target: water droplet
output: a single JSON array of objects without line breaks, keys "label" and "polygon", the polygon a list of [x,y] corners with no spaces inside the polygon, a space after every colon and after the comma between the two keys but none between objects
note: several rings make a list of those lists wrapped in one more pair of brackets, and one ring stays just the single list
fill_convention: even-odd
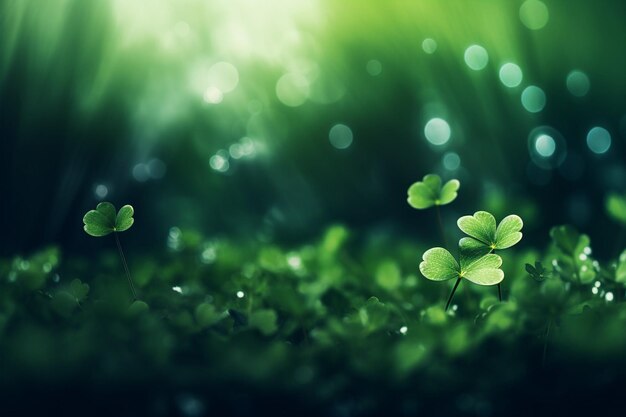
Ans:
[{"label": "water droplet", "polygon": [[408,328],[407,326],[402,326],[399,331],[400,331],[400,333],[404,335],[407,334]]},{"label": "water droplet", "polygon": [[237,291],[236,295],[238,299],[239,297],[240,299],[244,297],[245,295],[243,291]]}]

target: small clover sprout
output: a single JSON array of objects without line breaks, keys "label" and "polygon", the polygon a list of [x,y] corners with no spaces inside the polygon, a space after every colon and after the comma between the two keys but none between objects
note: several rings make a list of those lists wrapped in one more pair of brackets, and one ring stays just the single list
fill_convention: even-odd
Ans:
[{"label": "small clover sprout", "polygon": [[420,272],[428,279],[435,281],[444,281],[456,278],[456,281],[445,308],[447,310],[455,292],[462,278],[464,278],[473,283],[486,286],[499,284],[504,279],[504,274],[500,267],[502,263],[500,256],[494,254],[490,254],[480,257],[475,257],[461,256],[460,263],[445,249],[440,247],[428,249],[423,255],[423,260],[419,266]]},{"label": "small clover sprout", "polygon": [[132,206],[128,205],[124,205],[117,213],[114,205],[108,202],[103,202],[98,204],[95,210],[91,210],[86,213],[83,218],[84,228],[85,232],[91,236],[98,237],[106,236],[113,233],[134,300],[137,300],[136,292],[124,254],[119,240],[118,233],[128,230],[134,224],[134,210]]},{"label": "small clover sprout", "polygon": [[409,187],[407,200],[410,206],[417,209],[425,209],[435,205],[436,209],[439,229],[444,246],[448,246],[446,238],[440,211],[439,206],[448,204],[456,199],[458,190],[460,186],[460,182],[455,179],[450,180],[442,186],[442,180],[437,174],[428,174],[423,177],[422,181],[416,182]]},{"label": "small clover sprout", "polygon": [[[496,226],[496,221],[493,215],[485,211],[478,211],[472,216],[464,216],[458,219],[457,224],[460,229],[470,237],[463,237],[459,242],[459,246],[462,254],[471,257],[478,257],[492,252],[496,250],[506,249],[518,243],[522,238],[521,230],[523,226],[523,221],[518,215],[510,215],[506,217]],[[501,289],[501,284],[497,285],[499,300],[502,300]]]},{"label": "small clover sprout", "polygon": [[132,206],[128,205],[123,206],[117,213],[115,207],[110,203],[105,202],[97,204],[96,210],[91,210],[86,213],[83,219],[85,232],[90,235],[96,237],[102,237],[114,232],[120,232],[128,230],[132,226],[134,222],[133,216],[134,210]]},{"label": "small clover sprout", "polygon": [[434,206],[447,205],[456,199],[458,190],[460,186],[460,182],[455,179],[449,180],[442,188],[442,180],[437,174],[429,174],[424,176],[422,181],[413,183],[408,190],[408,196],[407,201],[413,208],[420,209],[425,209]]},{"label": "small clover sprout", "polygon": [[567,225],[553,227],[550,232],[554,249],[556,249],[554,261],[559,266],[555,269],[561,276],[567,280],[571,280],[573,277],[573,282],[580,284],[588,284],[592,282],[596,279],[596,269],[594,265],[594,261],[591,256],[590,239],[588,235],[579,233],[576,229]]}]

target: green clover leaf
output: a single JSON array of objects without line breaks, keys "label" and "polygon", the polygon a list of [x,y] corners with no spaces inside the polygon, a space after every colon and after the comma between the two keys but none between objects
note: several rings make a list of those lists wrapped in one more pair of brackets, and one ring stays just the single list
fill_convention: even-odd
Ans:
[{"label": "green clover leaf", "polygon": [[520,241],[522,237],[521,230],[523,226],[523,221],[518,215],[510,215],[504,218],[497,227],[495,217],[486,211],[478,211],[472,216],[464,216],[458,219],[457,224],[460,229],[471,237],[464,237],[459,242],[462,254],[469,258],[480,256],[493,250],[500,250],[508,248],[514,245]]},{"label": "green clover leaf", "polygon": [[436,205],[445,205],[450,203],[456,199],[458,190],[460,186],[460,182],[454,178],[443,185],[441,179],[437,174],[429,174],[424,176],[422,181],[412,184],[409,188],[407,201],[413,208],[420,209],[424,209]]},{"label": "green clover leaf", "polygon": [[114,232],[120,232],[128,230],[134,224],[134,217],[133,219],[134,210],[132,206],[128,205],[123,206],[117,213],[115,207],[110,202],[103,202],[98,204],[95,210],[91,210],[84,215],[83,220],[85,233],[95,237],[102,237]]},{"label": "green clover leaf", "polygon": [[438,247],[427,250],[423,255],[423,260],[419,266],[420,272],[428,279],[435,281],[443,281],[455,278],[459,279],[464,278],[478,285],[495,285],[501,282],[504,277],[503,271],[499,268],[503,262],[499,255],[490,254],[477,258],[462,257],[460,265],[456,260],[446,249]]}]

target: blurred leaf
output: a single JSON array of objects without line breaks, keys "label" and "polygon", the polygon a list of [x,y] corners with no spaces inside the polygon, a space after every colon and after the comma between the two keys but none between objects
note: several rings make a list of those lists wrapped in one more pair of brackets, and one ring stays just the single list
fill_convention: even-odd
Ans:
[{"label": "blurred leaf", "polygon": [[139,300],[135,300],[128,308],[128,314],[132,316],[137,316],[145,313],[149,311],[149,306],[146,302]]},{"label": "blurred leaf", "polygon": [[73,313],[77,306],[77,301],[73,295],[66,291],[58,291],[54,296],[51,303],[53,310],[62,316],[68,318]]},{"label": "blurred leaf", "polygon": [[208,303],[202,303],[197,306],[195,310],[195,317],[197,322],[199,326],[203,327],[208,327],[213,325],[219,321],[222,317],[221,313],[218,313],[213,305]]},{"label": "blurred leaf", "polygon": [[608,195],[605,205],[606,209],[609,216],[616,221],[626,226],[626,196],[621,195],[614,193]]},{"label": "blurred leaf", "polygon": [[82,302],[86,297],[89,292],[89,285],[83,283],[78,279],[74,279],[70,284],[70,292],[75,298],[78,303]]},{"label": "blurred leaf", "polygon": [[398,266],[394,261],[390,260],[386,260],[380,263],[376,271],[376,280],[379,285],[387,290],[392,291],[398,288],[401,283],[401,272]]},{"label": "blurred leaf", "polygon": [[249,326],[258,330],[266,336],[268,336],[276,332],[277,328],[277,316],[274,310],[267,309],[262,310],[258,310],[254,312],[250,315],[249,322]]}]

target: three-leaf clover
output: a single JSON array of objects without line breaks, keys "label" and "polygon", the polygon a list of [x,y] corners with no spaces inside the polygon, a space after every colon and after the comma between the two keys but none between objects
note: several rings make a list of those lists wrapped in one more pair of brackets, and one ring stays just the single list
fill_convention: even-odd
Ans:
[{"label": "three-leaf clover", "polygon": [[124,254],[121,245],[118,235],[118,232],[126,231],[134,224],[134,211],[133,207],[129,205],[124,205],[117,213],[114,205],[108,202],[103,202],[98,204],[95,210],[88,211],[83,217],[84,229],[87,234],[96,237],[106,236],[113,233],[116,241],[117,246],[131,290],[134,299],[137,300],[136,292]]},{"label": "three-leaf clover", "polygon": [[460,282],[464,278],[476,284],[485,286],[498,284],[504,279],[504,273],[500,268],[502,261],[500,256],[493,254],[488,254],[484,256],[476,258],[476,257],[461,256],[460,263],[446,249],[439,247],[428,249],[423,255],[423,260],[419,266],[420,272],[428,279],[435,281],[444,281],[456,278],[456,281],[445,308],[447,309]]},{"label": "three-leaf clover", "polygon": [[459,243],[462,252],[475,254],[476,255],[485,254],[495,250],[502,250],[513,246],[522,239],[522,233],[520,232],[523,226],[523,221],[518,215],[510,215],[505,217],[496,228],[496,221],[493,215],[485,211],[478,211],[472,216],[464,216],[458,219],[457,224],[462,231],[469,236],[461,239]]},{"label": "three-leaf clover", "polygon": [[442,180],[437,174],[429,174],[423,177],[422,181],[416,182],[409,187],[407,201],[413,208],[420,209],[425,209],[434,206],[447,205],[456,199],[458,190],[460,186],[460,182],[455,179],[450,180],[442,186]]},{"label": "three-leaf clover", "polygon": [[85,232],[90,235],[96,237],[102,237],[114,232],[120,232],[128,230],[134,223],[133,215],[134,211],[133,207],[129,205],[124,205],[117,213],[113,204],[107,202],[103,202],[98,204],[95,210],[88,211],[83,218],[84,228]]}]

